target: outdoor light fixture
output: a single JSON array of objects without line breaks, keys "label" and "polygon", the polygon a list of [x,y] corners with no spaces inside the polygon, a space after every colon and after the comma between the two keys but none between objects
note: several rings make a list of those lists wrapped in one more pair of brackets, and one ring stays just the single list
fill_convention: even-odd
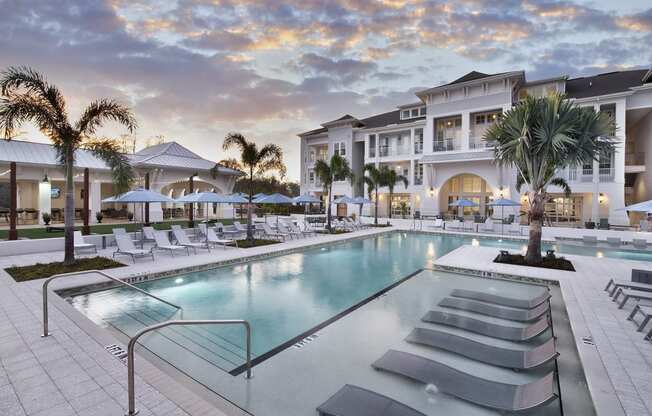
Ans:
[{"label": "outdoor light fixture", "polygon": [[49,183],[49,179],[47,174],[45,174],[43,179],[42,182],[43,183]]},{"label": "outdoor light fixture", "polygon": [[604,193],[600,193],[599,196],[599,203],[605,203],[606,201],[606,195]]}]

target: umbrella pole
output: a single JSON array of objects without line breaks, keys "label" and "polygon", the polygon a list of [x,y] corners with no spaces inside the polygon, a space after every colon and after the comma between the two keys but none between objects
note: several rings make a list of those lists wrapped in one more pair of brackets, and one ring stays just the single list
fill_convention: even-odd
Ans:
[{"label": "umbrella pole", "polygon": [[206,241],[207,250],[210,252],[210,247],[208,241],[208,232],[207,234],[208,228],[208,203],[206,203],[205,216],[205,221],[206,231],[205,235]]}]

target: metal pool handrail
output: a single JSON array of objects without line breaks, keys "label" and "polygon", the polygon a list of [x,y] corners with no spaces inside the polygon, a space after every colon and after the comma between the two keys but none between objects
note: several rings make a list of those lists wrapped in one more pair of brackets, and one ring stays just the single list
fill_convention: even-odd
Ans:
[{"label": "metal pool handrail", "polygon": [[147,333],[167,326],[186,325],[228,325],[232,324],[243,325],[246,331],[246,378],[251,380],[251,327],[247,320],[171,320],[146,327],[134,335],[130,340],[128,344],[128,354],[127,358],[128,374],[128,413],[124,416],[133,416],[139,413],[135,408],[134,361],[134,351],[136,343],[141,336]]},{"label": "metal pool handrail", "polygon": [[51,281],[59,278],[92,273],[97,273],[117,283],[121,284],[171,306],[182,311],[182,307],[158,297],[146,291],[124,281],[110,275],[100,270],[86,270],[88,271],[71,272],[54,275],[47,279],[43,284],[42,290],[43,302],[43,332],[42,337],[46,337],[50,335],[48,331],[48,325],[49,319],[47,298],[48,294],[47,287]]}]

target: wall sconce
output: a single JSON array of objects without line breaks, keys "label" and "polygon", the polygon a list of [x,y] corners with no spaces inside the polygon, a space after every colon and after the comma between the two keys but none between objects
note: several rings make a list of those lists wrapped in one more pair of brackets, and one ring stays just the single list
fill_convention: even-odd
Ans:
[{"label": "wall sconce", "polygon": [[47,174],[45,174],[43,179],[42,182],[43,183],[49,183],[49,179]]},{"label": "wall sconce", "polygon": [[434,187],[430,186],[432,187],[430,187],[428,192],[430,197],[433,198],[435,195],[435,191]]},{"label": "wall sconce", "polygon": [[604,193],[600,193],[599,196],[599,202],[600,204],[604,204],[606,202],[607,198],[605,194]]}]

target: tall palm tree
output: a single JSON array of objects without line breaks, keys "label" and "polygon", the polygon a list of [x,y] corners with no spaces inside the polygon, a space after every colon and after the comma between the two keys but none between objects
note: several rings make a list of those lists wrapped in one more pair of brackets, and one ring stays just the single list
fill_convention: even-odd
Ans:
[{"label": "tall palm tree", "polygon": [[[249,185],[248,200],[247,225],[247,238],[250,242],[254,242],[254,235],[252,223],[252,201],[254,193],[254,179],[255,175],[261,176],[271,170],[278,171],[282,178],[285,176],[286,168],[283,162],[283,153],[281,148],[275,144],[268,144],[259,149],[256,143],[248,141],[242,134],[233,132],[226,135],[222,149],[226,151],[233,147],[237,147],[241,151],[240,162],[246,173]],[[217,173],[217,166],[215,166],[213,175]]]},{"label": "tall palm tree", "polygon": [[240,171],[243,171],[243,168],[241,164],[234,158],[227,158],[219,161],[218,163],[224,167]]},{"label": "tall palm tree", "polygon": [[391,204],[394,191],[394,189],[397,183],[402,182],[407,189],[408,185],[408,178],[401,174],[399,174],[394,170],[385,165],[386,166],[381,167],[381,176],[384,180],[384,185],[388,187],[389,195],[388,202],[388,206],[389,218],[392,218]]},{"label": "tall palm tree", "polygon": [[59,161],[65,171],[65,250],[64,265],[74,264],[74,177],[75,151],[80,150],[87,150],[105,161],[111,169],[115,191],[122,192],[128,190],[133,178],[133,171],[126,156],[119,151],[120,147],[118,143],[110,139],[98,139],[93,137],[97,129],[109,120],[120,123],[133,133],[138,125],[130,109],[110,99],[102,99],[91,102],[74,124],[69,120],[64,97],[57,87],[49,83],[43,75],[28,67],[11,67],[2,72],[0,80],[0,129],[4,130],[4,138],[8,140],[23,123],[32,122],[52,141],[57,153]]},{"label": "tall palm tree", "polygon": [[314,170],[316,175],[322,183],[323,187],[323,192],[328,194],[327,209],[327,229],[331,232],[331,210],[332,186],[335,181],[341,181],[348,180],[352,182],[354,178],[353,172],[349,165],[348,160],[337,154],[334,154],[331,158],[329,163],[323,160],[318,160],[315,164]]},{"label": "tall palm tree", "polygon": [[528,217],[530,226],[528,247],[525,260],[529,263],[537,263],[541,261],[541,239],[544,214],[544,205],[547,198],[547,186],[552,185],[561,187],[567,195],[571,193],[570,187],[563,178],[556,176],[559,171],[569,166],[574,167],[609,154],[614,150],[615,139],[611,135],[615,130],[614,120],[606,114],[594,111],[593,107],[580,107],[575,105],[560,94],[553,94],[543,98],[528,97],[506,113],[486,131],[484,139],[495,144],[494,158],[501,165],[514,166],[517,171],[516,189],[520,192],[522,185],[527,185]]},{"label": "tall palm tree", "polygon": [[367,185],[367,189],[368,193],[370,199],[372,199],[372,192],[374,195],[374,224],[378,226],[378,205],[379,201],[378,194],[379,188],[385,184],[385,177],[379,169],[373,163],[369,163],[364,166],[363,171],[363,175],[364,175],[361,179],[362,182]]}]

